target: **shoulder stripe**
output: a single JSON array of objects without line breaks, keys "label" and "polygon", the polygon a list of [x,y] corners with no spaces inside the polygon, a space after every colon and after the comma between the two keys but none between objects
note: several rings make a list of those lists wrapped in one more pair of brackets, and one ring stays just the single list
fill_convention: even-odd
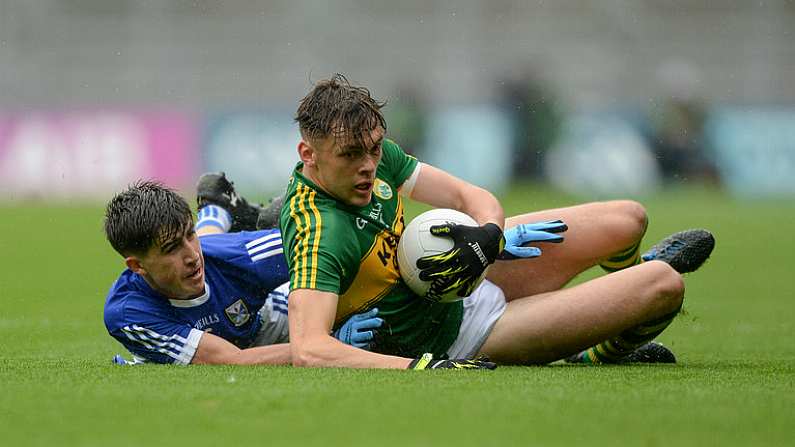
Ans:
[{"label": "shoulder stripe", "polygon": [[293,257],[292,268],[295,273],[292,288],[300,288],[304,286],[300,282],[303,277],[300,273],[304,266],[301,261],[300,253],[303,241],[306,237],[303,221],[297,210],[297,204],[301,199],[302,193],[301,183],[296,184],[296,194],[290,199],[290,216],[295,223],[296,227],[295,244],[293,248]]},{"label": "shoulder stripe", "polygon": [[312,192],[308,186],[302,184],[298,186],[302,188],[302,199],[299,203],[299,208],[302,214],[304,221],[305,237],[302,243],[303,248],[301,249],[302,267],[302,287],[312,288],[311,282],[308,282],[309,276],[306,269],[314,267],[308,263],[307,257],[309,249],[310,240],[312,236],[312,232],[310,216],[306,209],[306,203]]},{"label": "shoulder stripe", "polygon": [[[317,249],[319,244],[321,229],[320,214],[314,203],[315,191],[299,182],[296,187],[296,195],[290,200],[290,215],[296,224],[296,239],[294,247],[293,262],[294,279],[293,288],[314,288],[316,284],[317,269]],[[310,250],[311,243],[311,264],[308,258]],[[314,225],[312,225],[312,216],[314,216]],[[311,215],[307,208],[311,211]]]},{"label": "shoulder stripe", "polygon": [[309,205],[315,218],[315,226],[314,243],[312,249],[312,269],[310,283],[312,288],[316,287],[319,241],[320,243],[322,228],[322,221],[320,213],[315,204],[314,199],[316,194],[313,190],[309,197]]},{"label": "shoulder stripe", "polygon": [[256,246],[248,250],[249,255],[254,255],[260,252],[268,249],[274,247],[281,247],[282,243],[281,238],[276,240],[272,240],[268,242]]},{"label": "shoulder stripe", "polygon": [[278,232],[274,232],[274,233],[267,235],[251,241],[245,244],[246,249],[250,249],[255,246],[263,243],[269,241],[280,238],[281,234]]},{"label": "shoulder stripe", "polygon": [[263,253],[261,253],[251,257],[251,260],[255,262],[264,259],[270,258],[270,257],[278,255],[283,254],[283,249],[284,248],[280,247],[278,249],[267,251]]}]

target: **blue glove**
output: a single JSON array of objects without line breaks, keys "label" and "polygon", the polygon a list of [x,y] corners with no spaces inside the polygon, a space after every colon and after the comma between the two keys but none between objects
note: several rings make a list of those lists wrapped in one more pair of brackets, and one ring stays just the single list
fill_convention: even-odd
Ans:
[{"label": "blue glove", "polygon": [[132,365],[132,362],[130,362],[123,358],[120,354],[116,354],[113,358],[112,362],[116,365]]},{"label": "blue glove", "polygon": [[384,320],[376,317],[379,309],[375,308],[367,312],[354,315],[349,319],[334,333],[334,337],[345,343],[361,349],[369,350],[375,334],[373,330],[382,326]]},{"label": "blue glove", "polygon": [[499,254],[498,259],[505,260],[510,260],[524,258],[531,258],[540,256],[542,252],[540,248],[529,246],[530,243],[544,242],[559,243],[563,241],[564,237],[559,234],[568,230],[567,224],[560,220],[522,224],[506,229],[504,233],[505,243],[504,251]]}]

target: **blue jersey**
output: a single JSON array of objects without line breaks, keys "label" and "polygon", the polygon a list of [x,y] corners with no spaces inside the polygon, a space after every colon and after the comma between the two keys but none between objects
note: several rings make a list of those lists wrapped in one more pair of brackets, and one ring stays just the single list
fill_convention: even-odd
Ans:
[{"label": "blue jersey", "polygon": [[[205,267],[205,293],[200,297],[188,300],[171,300],[154,291],[141,276],[127,269],[112,286],[105,304],[104,319],[107,330],[135,356],[135,360],[162,363],[190,364],[202,334],[208,331],[242,348],[249,347],[263,324],[259,312],[273,290],[289,280],[289,272],[284,259],[280,232],[276,229],[263,231],[217,234],[200,237]],[[287,314],[287,297],[274,294],[271,298],[272,311]]]}]

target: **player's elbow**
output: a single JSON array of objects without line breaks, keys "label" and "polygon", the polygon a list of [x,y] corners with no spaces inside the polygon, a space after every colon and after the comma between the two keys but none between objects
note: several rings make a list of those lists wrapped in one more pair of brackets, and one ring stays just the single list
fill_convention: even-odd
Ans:
[{"label": "player's elbow", "polygon": [[329,350],[323,340],[316,339],[303,341],[297,343],[291,341],[291,357],[292,365],[296,367],[318,367],[329,366],[327,362],[327,355]]}]

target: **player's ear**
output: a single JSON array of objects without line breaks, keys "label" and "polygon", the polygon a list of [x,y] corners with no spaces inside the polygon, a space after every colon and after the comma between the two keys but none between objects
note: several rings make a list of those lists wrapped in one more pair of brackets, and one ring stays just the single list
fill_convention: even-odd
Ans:
[{"label": "player's ear", "polygon": [[129,256],[125,258],[125,263],[128,268],[132,271],[136,273],[141,275],[145,275],[146,271],[143,267],[141,263],[140,259],[135,256]]},{"label": "player's ear", "polygon": [[304,163],[305,166],[314,166],[315,162],[314,155],[315,152],[313,147],[307,142],[302,138],[298,144],[298,148],[297,148],[300,160]]}]

